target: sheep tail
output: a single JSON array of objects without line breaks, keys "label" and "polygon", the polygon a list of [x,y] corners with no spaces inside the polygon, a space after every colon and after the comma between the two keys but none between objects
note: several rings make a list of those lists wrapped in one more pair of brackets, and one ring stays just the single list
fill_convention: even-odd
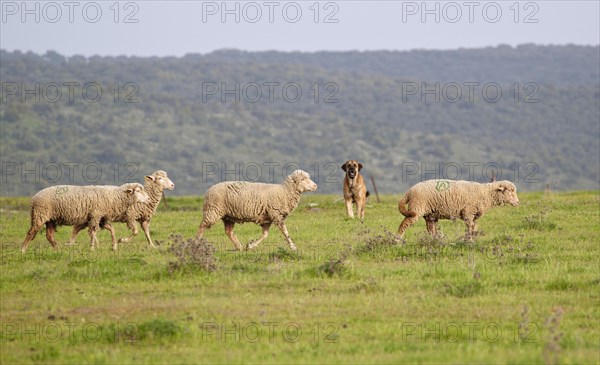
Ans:
[{"label": "sheep tail", "polygon": [[406,217],[415,217],[417,213],[409,211],[406,207],[406,202],[407,204],[409,199],[405,196],[399,201],[398,206],[400,213]]}]

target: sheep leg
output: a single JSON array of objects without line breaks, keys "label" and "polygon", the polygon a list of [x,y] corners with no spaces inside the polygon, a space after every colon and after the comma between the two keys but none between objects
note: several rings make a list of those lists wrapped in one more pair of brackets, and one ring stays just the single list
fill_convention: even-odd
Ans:
[{"label": "sheep leg", "polygon": [[96,236],[95,235],[94,228],[90,226],[88,228],[88,233],[90,237],[90,247],[91,251],[94,251],[95,249]]},{"label": "sheep leg", "polygon": [[424,217],[424,218],[426,222],[427,231],[432,237],[437,238],[441,237],[441,233],[439,231],[438,223],[438,219],[434,217],[428,216]]},{"label": "sheep leg", "polygon": [[123,243],[130,242],[130,240],[138,234],[138,229],[135,220],[127,220],[126,225],[127,223],[127,226],[132,232],[130,236],[126,238],[122,238],[118,240],[119,243]]},{"label": "sheep leg", "polygon": [[97,239],[96,234],[99,228],[100,219],[94,218],[92,218],[88,223],[88,232],[90,236],[91,240],[91,250],[93,251],[95,250],[95,246],[99,243]]},{"label": "sheep leg", "polygon": [[415,223],[418,219],[418,217],[405,217],[401,223],[398,230],[398,236],[402,239],[406,230]]},{"label": "sheep leg", "polygon": [[436,220],[432,218],[425,218],[427,230],[430,235],[434,237],[437,237],[437,233]]},{"label": "sheep leg", "polygon": [[81,230],[87,227],[85,226],[87,225],[83,224],[81,225],[74,225],[72,231],[69,241],[65,244],[68,245],[74,245],[76,240],[76,237]]},{"label": "sheep leg", "polygon": [[29,244],[35,237],[38,231],[42,228],[42,224],[33,224],[33,222],[28,232],[22,245],[21,252],[24,254]]},{"label": "sheep leg", "polygon": [[282,222],[277,222],[277,224],[279,228],[285,237],[289,245],[291,250],[297,250],[297,248],[294,244],[289,234],[286,226],[284,221],[280,221]]},{"label": "sheep leg", "polygon": [[116,237],[114,229],[110,223],[105,223],[101,225],[101,228],[106,229],[110,232],[111,236],[112,244],[112,249],[113,251],[117,251],[118,248],[117,243]]},{"label": "sheep leg", "polygon": [[234,226],[235,223],[230,221],[224,221],[225,231],[227,235],[237,248],[239,251],[243,251],[243,248],[241,244],[235,234],[233,230]]},{"label": "sheep leg", "polygon": [[51,221],[46,223],[46,237],[49,242],[50,242],[54,249],[58,248],[54,235],[56,231],[56,226],[54,222]]},{"label": "sheep leg", "polygon": [[271,223],[265,223],[267,224],[262,224],[261,226],[263,230],[262,235],[259,239],[251,243],[247,246],[247,250],[249,250],[253,249],[259,245],[268,235],[269,233],[269,229],[271,225]]},{"label": "sheep leg", "polygon": [[345,201],[346,205],[347,213],[350,218],[354,218],[353,207],[353,205],[352,200],[347,200]]},{"label": "sheep leg", "polygon": [[206,229],[210,228],[212,225],[212,223],[210,223],[203,219],[200,225],[196,234],[196,238],[200,239],[201,238],[202,238],[204,233]]},{"label": "sheep leg", "polygon": [[465,223],[466,227],[466,231],[465,238],[469,241],[473,241],[473,234],[475,226],[474,220],[472,216],[468,216],[463,219]]},{"label": "sheep leg", "polygon": [[153,242],[150,236],[149,226],[150,222],[151,221],[145,220],[141,222],[141,225],[146,237],[148,242],[150,246],[156,248],[156,246]]},{"label": "sheep leg", "polygon": [[476,236],[478,234],[478,230],[477,221],[483,214],[479,212],[476,212],[473,217],[472,234],[474,236]]}]

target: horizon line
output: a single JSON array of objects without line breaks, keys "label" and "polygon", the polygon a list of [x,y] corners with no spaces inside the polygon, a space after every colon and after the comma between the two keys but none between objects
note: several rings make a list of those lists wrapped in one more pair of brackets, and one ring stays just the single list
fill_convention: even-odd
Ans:
[{"label": "horizon line", "polygon": [[32,50],[12,49],[0,48],[0,52],[28,54],[32,53],[39,56],[43,56],[52,52],[56,53],[67,58],[76,57],[92,58],[95,57],[115,57],[138,58],[182,58],[196,55],[203,56],[221,52],[260,53],[270,53],[297,54],[340,53],[379,53],[383,52],[398,53],[423,52],[443,52],[472,51],[489,49],[504,48],[516,49],[526,47],[582,47],[599,48],[600,44],[579,44],[573,43],[555,44],[551,43],[547,44],[528,42],[515,45],[503,43],[481,47],[463,47],[443,49],[429,48],[415,48],[406,50],[394,49],[371,49],[323,50],[303,51],[305,50],[279,50],[275,49],[253,50],[237,48],[218,48],[206,53],[198,52],[189,52],[182,55],[158,55],[116,54],[99,54],[85,55],[76,53],[68,55],[52,49],[47,49],[44,54]]}]

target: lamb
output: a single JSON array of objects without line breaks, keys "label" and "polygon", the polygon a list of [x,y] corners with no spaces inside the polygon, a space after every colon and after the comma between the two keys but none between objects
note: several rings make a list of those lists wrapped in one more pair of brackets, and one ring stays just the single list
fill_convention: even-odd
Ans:
[{"label": "lamb", "polygon": [[[126,222],[128,228],[133,232],[129,237],[119,239],[118,243],[128,242],[138,234],[138,229],[135,221],[139,222],[144,232],[149,245],[152,247],[156,247],[150,236],[149,225],[152,218],[161,200],[164,189],[174,190],[174,183],[168,177],[165,171],[159,170],[150,175],[145,176],[145,183],[144,188],[149,197],[149,201],[145,203],[140,202],[133,205],[128,208],[125,214],[113,220],[115,222]],[[82,225],[74,225],[71,236],[68,244],[74,244],[78,232],[86,227],[85,223]],[[114,243],[115,250],[118,246]]]},{"label": "lamb", "polygon": [[124,214],[130,206],[138,202],[147,202],[149,198],[141,184],[135,183],[128,183],[120,186],[78,186],[62,185],[46,188],[35,194],[32,198],[30,215],[31,219],[31,226],[22,245],[21,252],[25,252],[30,242],[44,225],[46,226],[46,238],[54,248],[58,248],[54,236],[57,226],[64,225],[88,226],[91,239],[91,247],[93,251],[97,242],[96,232],[100,227],[108,229],[111,233],[114,250],[116,243],[114,232],[110,226],[110,221]]},{"label": "lamb", "polygon": [[[434,236],[438,235],[437,223],[439,219],[451,219],[460,218],[466,223],[466,238],[471,241],[477,229],[476,221],[489,209],[495,206],[507,204],[518,207],[519,203],[515,185],[508,181],[498,181],[484,184],[466,181],[440,180],[428,180],[417,184],[410,188],[403,198],[399,202],[398,207],[401,214],[405,216],[398,229],[398,236],[402,239],[405,231],[421,217],[425,219],[428,232]],[[405,208],[408,202],[409,208]]]},{"label": "lamb", "polygon": [[238,181],[217,183],[209,188],[206,193],[203,209],[203,217],[196,235],[197,238],[202,238],[205,231],[221,219],[224,223],[226,234],[239,250],[244,249],[233,231],[235,223],[253,222],[261,226],[263,230],[262,236],[257,240],[247,245],[246,249],[250,250],[258,246],[268,235],[271,224],[275,223],[283,233],[292,251],[297,249],[292,240],[285,224],[285,219],[297,207],[302,193],[317,190],[317,184],[311,180],[309,174],[301,170],[296,170],[291,174],[280,184],[255,183]]}]

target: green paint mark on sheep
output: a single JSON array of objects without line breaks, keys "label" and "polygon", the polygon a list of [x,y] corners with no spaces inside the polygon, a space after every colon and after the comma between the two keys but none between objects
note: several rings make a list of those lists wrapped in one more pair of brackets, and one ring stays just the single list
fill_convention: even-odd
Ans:
[{"label": "green paint mark on sheep", "polygon": [[64,186],[60,187],[58,187],[55,192],[56,195],[60,195],[64,194],[69,190],[68,187]]},{"label": "green paint mark on sheep", "polygon": [[436,190],[439,192],[446,191],[450,189],[451,182],[448,180],[438,180],[436,186]]}]

